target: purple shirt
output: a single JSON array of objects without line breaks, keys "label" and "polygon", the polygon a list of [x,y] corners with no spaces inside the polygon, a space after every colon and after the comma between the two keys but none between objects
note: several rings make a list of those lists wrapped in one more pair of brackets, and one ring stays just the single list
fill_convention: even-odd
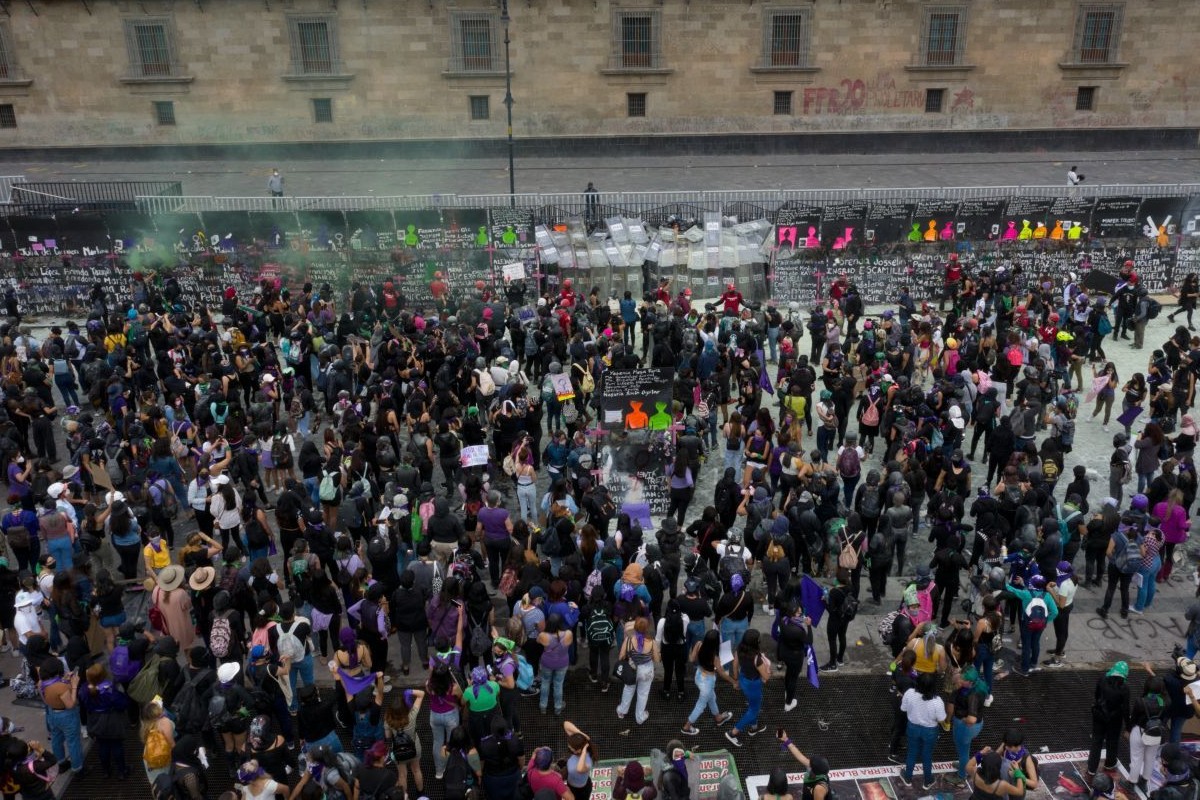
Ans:
[{"label": "purple shirt", "polygon": [[27,480],[19,479],[24,471],[24,465],[14,461],[9,465],[7,473],[10,493],[14,494],[20,497],[26,497],[31,491],[31,487]]},{"label": "purple shirt", "polygon": [[483,528],[484,539],[493,542],[507,540],[509,536],[506,523],[509,518],[509,512],[503,508],[485,507],[479,509],[477,513],[477,520]]}]

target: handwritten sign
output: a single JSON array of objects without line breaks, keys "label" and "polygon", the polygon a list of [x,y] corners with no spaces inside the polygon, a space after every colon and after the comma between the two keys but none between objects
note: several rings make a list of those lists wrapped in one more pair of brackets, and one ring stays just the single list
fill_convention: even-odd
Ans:
[{"label": "handwritten sign", "polygon": [[463,447],[460,454],[460,462],[462,467],[486,466],[489,461],[489,450],[487,445],[476,445]]},{"label": "handwritten sign", "polygon": [[503,265],[501,269],[503,277],[505,281],[519,280],[523,280],[526,276],[525,266],[523,262],[514,262]]}]

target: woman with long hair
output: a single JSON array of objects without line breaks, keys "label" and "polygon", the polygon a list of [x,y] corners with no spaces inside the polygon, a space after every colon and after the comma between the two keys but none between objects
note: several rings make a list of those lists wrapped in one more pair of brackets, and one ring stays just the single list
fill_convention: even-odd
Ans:
[{"label": "woman with long hair", "polygon": [[433,667],[425,687],[430,707],[430,725],[432,730],[433,752],[436,780],[442,780],[446,762],[444,747],[452,731],[459,727],[461,719],[460,709],[462,702],[462,692],[452,675],[450,664],[440,663]]},{"label": "woman with long hair", "polygon": [[653,637],[649,617],[640,616],[634,621],[632,635],[625,635],[617,659],[619,663],[628,658],[636,672],[636,678],[634,683],[623,686],[622,698],[617,709],[618,718],[624,719],[634,701],[635,693],[637,699],[635,715],[635,721],[640,725],[645,723],[649,717],[646,706],[655,671],[654,664],[660,661],[659,649]]},{"label": "woman with long hair", "polygon": [[108,779],[115,776],[121,780],[128,778],[130,772],[125,759],[125,739],[128,722],[126,710],[130,701],[121,688],[112,681],[105,666],[101,664],[94,664],[86,670],[86,684],[79,693],[79,703],[86,713],[89,736],[96,743],[103,772]]},{"label": "woman with long hair", "polygon": [[406,689],[397,696],[386,710],[384,715],[385,735],[391,747],[391,751],[397,774],[398,784],[403,792],[407,792],[409,776],[411,772],[415,792],[418,796],[424,793],[424,782],[420,764],[421,758],[421,744],[416,729],[418,715],[425,697],[425,691],[418,689]]},{"label": "woman with long hair", "polygon": [[138,566],[138,556],[141,549],[141,530],[136,518],[125,501],[117,500],[100,513],[97,519],[102,522],[119,559],[119,570],[124,580],[131,582],[137,578]]},{"label": "woman with long hair", "polygon": [[1161,530],[1163,538],[1163,544],[1161,556],[1162,566],[1154,579],[1159,582],[1165,582],[1169,580],[1173,564],[1173,556],[1177,545],[1187,542],[1189,527],[1188,515],[1184,500],[1184,494],[1180,489],[1176,488],[1169,491],[1167,499],[1156,504],[1153,509],[1153,515],[1161,520]]},{"label": "woman with long hair", "polygon": [[231,535],[237,541],[237,534],[242,524],[242,501],[227,475],[221,475],[213,480],[213,484],[217,487],[217,491],[209,497],[209,512],[213,516],[215,525],[219,531],[223,548],[228,548]]},{"label": "woman with long hair", "polygon": [[539,700],[539,708],[543,714],[547,713],[549,702],[553,696],[555,715],[561,716],[565,705],[564,685],[566,673],[570,662],[570,654],[569,649],[574,640],[572,630],[564,630],[564,619],[559,613],[550,613],[546,618],[544,628],[537,638],[543,649],[540,661],[542,679]]},{"label": "woman with long hair", "polygon": [[1145,491],[1158,471],[1161,463],[1162,446],[1166,438],[1162,428],[1156,422],[1149,422],[1145,427],[1134,444],[1135,469],[1137,476],[1137,490],[1139,494]]},{"label": "woman with long hair", "polygon": [[1096,398],[1092,418],[1096,417],[1103,410],[1104,414],[1103,429],[1107,432],[1116,391],[1119,384],[1119,377],[1114,362],[1108,361],[1099,371],[1093,364],[1093,389]]},{"label": "woman with long hair", "polygon": [[[1122,418],[1133,408],[1143,408],[1147,395],[1146,379],[1141,372],[1135,374],[1120,388],[1123,394],[1122,401]],[[1122,422],[1126,435],[1131,435],[1132,424],[1136,417],[1131,417],[1128,422]]]},{"label": "woman with long hair", "polygon": [[747,709],[744,714],[724,736],[737,747],[742,746],[741,735],[755,736],[761,729],[758,719],[762,704],[764,687],[771,674],[771,665],[769,660],[760,650],[760,633],[755,629],[751,629],[746,632],[738,646],[733,663],[733,674],[736,678],[747,703]]},{"label": "woman with long hair", "polygon": [[687,509],[695,492],[695,480],[684,453],[679,453],[672,464],[668,466],[667,471],[669,478],[669,505],[667,516],[676,516],[678,523],[682,527]]},{"label": "woman with long hair", "polygon": [[918,674],[915,687],[907,690],[901,701],[901,709],[907,716],[907,752],[906,765],[897,776],[903,785],[911,787],[916,763],[920,758],[924,772],[924,786],[927,790],[933,786],[932,750],[941,723],[946,717],[946,708],[937,691],[937,678],[931,671]]},{"label": "woman with long hair", "polygon": [[599,755],[592,739],[570,721],[564,721],[563,728],[567,736],[567,745],[570,753],[566,765],[566,782],[575,800],[588,800],[591,796],[592,788],[591,771],[594,764],[599,761]]},{"label": "woman with long hair", "polygon": [[490,732],[480,742],[478,747],[482,770],[482,784],[485,797],[492,798],[515,797],[521,776],[521,768],[524,762],[524,747],[522,739],[514,733],[504,714],[495,714],[492,718]]},{"label": "woman with long hair", "polygon": [[97,573],[92,598],[92,604],[98,611],[99,624],[104,631],[107,652],[111,652],[114,646],[117,630],[128,620],[124,606],[123,591],[113,580],[108,569],[100,569]]}]

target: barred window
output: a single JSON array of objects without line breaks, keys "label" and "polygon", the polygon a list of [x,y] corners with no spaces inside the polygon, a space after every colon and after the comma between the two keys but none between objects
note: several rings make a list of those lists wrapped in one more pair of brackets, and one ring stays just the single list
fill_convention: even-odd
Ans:
[{"label": "barred window", "polygon": [[646,117],[647,97],[646,93],[627,93],[627,116],[633,118]]},{"label": "barred window", "polygon": [[926,89],[925,100],[925,113],[942,113],[945,94],[945,89],[941,88],[931,88]]},{"label": "barred window", "polygon": [[160,126],[172,126],[176,125],[176,121],[174,105],[174,101],[153,101],[153,107],[155,116],[156,124]]},{"label": "barred window", "polygon": [[451,19],[451,55],[450,72],[498,72],[502,70],[502,57],[497,47],[498,37],[498,19],[495,14],[476,12],[454,14]]},{"label": "barred window", "polygon": [[656,10],[630,10],[615,12],[613,31],[613,52],[610,66],[615,69],[662,69],[661,34],[660,13]]},{"label": "barred window", "polygon": [[314,123],[332,123],[333,119],[332,98],[313,98],[312,100]]},{"label": "barred window", "polygon": [[468,97],[469,103],[470,120],[475,121],[489,120],[490,116],[490,97],[486,95],[473,95]]},{"label": "barred window", "polygon": [[773,110],[774,115],[792,116],[793,112],[793,91],[774,91]]},{"label": "barred window", "polygon": [[808,67],[810,62],[810,17],[804,10],[772,10],[765,15],[764,22],[763,67]]},{"label": "barred window", "polygon": [[1113,63],[1117,61],[1121,25],[1123,14],[1123,6],[1119,4],[1083,4],[1078,8],[1073,53],[1075,61],[1082,64],[1102,64]]},{"label": "barred window", "polygon": [[922,32],[920,66],[945,67],[962,65],[965,40],[965,28],[966,12],[962,8],[937,6],[926,9]]},{"label": "barred window", "polygon": [[1097,86],[1079,86],[1077,90],[1076,107],[1076,111],[1083,111],[1088,112],[1095,111],[1097,90]]},{"label": "barred window", "polygon": [[339,57],[336,23],[336,18],[329,16],[293,16],[288,18],[292,75],[338,75],[342,69]]},{"label": "barred window", "polygon": [[19,80],[22,76],[18,67],[12,42],[11,33],[7,25],[0,25],[0,81],[9,80]]},{"label": "barred window", "polygon": [[171,23],[168,18],[145,17],[125,20],[125,32],[131,76],[135,78],[167,78],[177,76],[180,72],[177,60]]}]

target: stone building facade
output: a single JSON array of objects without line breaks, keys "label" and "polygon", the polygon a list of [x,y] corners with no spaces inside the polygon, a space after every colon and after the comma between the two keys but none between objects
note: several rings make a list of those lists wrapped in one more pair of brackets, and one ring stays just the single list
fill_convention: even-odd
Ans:
[{"label": "stone building facade", "polygon": [[[1200,22],[1192,0],[539,0],[509,0],[514,134],[521,141],[579,137],[714,136],[1087,130],[1189,131],[1200,127],[1200,76],[1196,69]],[[0,26],[0,147],[185,145],[414,140],[501,140],[505,135],[505,29],[500,0],[29,0],[3,3]]]}]

